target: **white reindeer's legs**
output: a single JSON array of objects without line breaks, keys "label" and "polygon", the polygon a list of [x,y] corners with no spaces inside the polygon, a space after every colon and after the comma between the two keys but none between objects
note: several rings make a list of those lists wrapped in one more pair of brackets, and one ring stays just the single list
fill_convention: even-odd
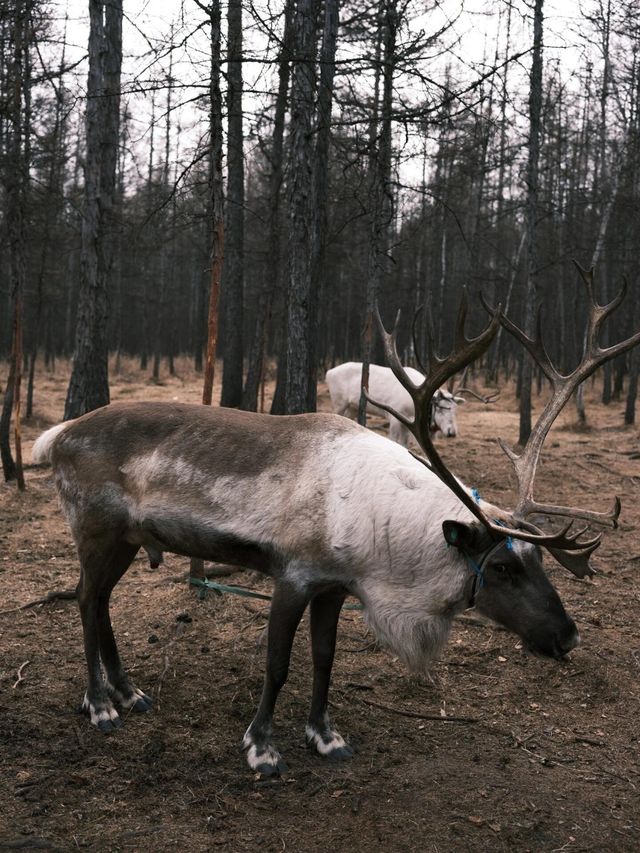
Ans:
[{"label": "white reindeer's legs", "polygon": [[343,592],[324,592],[312,599],[310,607],[311,615],[311,631],[313,666],[313,687],[311,707],[306,730],[307,743],[321,755],[336,760],[353,757],[353,751],[338,732],[331,728],[328,712],[328,694],[335,651],[337,627],[340,613],[345,597]]},{"label": "white reindeer's legs", "polygon": [[130,683],[121,664],[109,617],[109,599],[112,589],[131,563],[138,549],[123,542],[111,543],[98,547],[93,543],[91,549],[80,547],[81,575],[77,592],[83,628],[85,652],[88,668],[89,682],[82,706],[83,710],[90,718],[91,723],[105,733],[121,727],[122,721],[114,706],[114,700],[126,708],[134,707],[138,710],[149,710],[150,700]]},{"label": "white reindeer's legs", "polygon": [[251,769],[265,776],[279,775],[287,770],[287,766],[278,751],[272,743],[272,720],[277,697],[287,678],[291,650],[295,633],[309,599],[293,586],[285,582],[278,582],[275,586],[269,619],[267,661],[262,695],[257,712],[244,737],[243,747],[247,752],[247,761]]},{"label": "white reindeer's legs", "polygon": [[389,438],[402,446],[407,447],[409,442],[410,434],[404,425],[394,417],[392,415],[388,415],[389,433]]}]

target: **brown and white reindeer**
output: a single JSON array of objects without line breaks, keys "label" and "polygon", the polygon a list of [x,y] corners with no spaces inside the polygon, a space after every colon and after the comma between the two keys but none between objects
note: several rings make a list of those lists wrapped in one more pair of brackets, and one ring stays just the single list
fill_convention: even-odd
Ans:
[{"label": "brown and white reindeer", "polygon": [[[105,732],[121,726],[119,709],[149,711],[152,700],[129,680],[118,653],[109,615],[109,595],[142,546],[157,560],[163,551],[245,566],[268,574],[274,579],[264,688],[257,712],[243,739],[250,768],[266,775],[280,774],[286,767],[272,739],[271,726],[277,696],[286,680],[293,637],[304,611],[309,605],[313,668],[312,699],[306,730],[307,743],[324,757],[348,759],[353,751],[329,721],[328,694],[340,610],[347,594],[358,598],[373,632],[415,671],[424,671],[445,642],[454,616],[471,606],[517,633],[532,651],[559,659],[579,643],[579,633],[542,569],[542,547],[580,577],[590,574],[589,557],[599,543],[599,536],[586,541],[568,525],[546,534],[528,520],[532,512],[616,525],[619,504],[608,514],[535,503],[532,494],[533,474],[546,433],[574,388],[600,365],[639,342],[640,334],[604,350],[597,345],[598,328],[623,297],[602,308],[593,301],[590,272],[584,274],[591,306],[585,356],[571,376],[561,376],[552,365],[539,338],[531,341],[496,309],[485,331],[469,341],[464,334],[466,302],[460,307],[454,352],[442,361],[432,354],[426,378],[415,386],[400,365],[393,334],[383,334],[390,366],[415,403],[414,420],[396,414],[421,444],[430,462],[414,456],[401,446],[334,414],[271,416],[197,405],[153,403],[114,404],[46,431],[33,446],[34,461],[51,460],[60,499],[74,535],[81,566],[78,594],[89,679],[83,706],[92,723]],[[520,499],[511,513],[477,500],[445,467],[433,445],[429,428],[429,403],[435,390],[486,350],[501,322],[525,345],[554,386],[555,393],[541,415],[521,456],[508,452],[519,477]]]}]

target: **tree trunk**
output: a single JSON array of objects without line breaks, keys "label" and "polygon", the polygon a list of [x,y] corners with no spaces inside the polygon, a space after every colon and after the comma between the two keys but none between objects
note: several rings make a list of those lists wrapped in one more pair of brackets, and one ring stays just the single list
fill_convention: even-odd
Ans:
[{"label": "tree trunk", "polygon": [[[260,293],[254,333],[252,340],[242,405],[243,409],[256,411],[258,391],[264,372],[268,328],[274,300],[280,277],[281,227],[280,203],[283,174],[283,152],[285,120],[290,71],[290,63],[294,5],[293,0],[286,0],[283,38],[279,59],[279,79],[275,107],[274,125],[270,155],[268,244],[271,255],[265,274],[264,286]],[[284,413],[284,392],[286,372],[286,339],[285,335],[278,365],[277,382],[271,412],[278,415]]]},{"label": "tree trunk", "polygon": [[218,313],[220,294],[220,284],[224,253],[224,217],[222,163],[222,100],[220,87],[221,13],[219,0],[214,0],[209,7],[211,35],[210,121],[210,203],[212,219],[212,240],[207,342],[203,386],[203,404],[211,406],[215,369],[215,362],[218,334]]},{"label": "tree trunk", "polygon": [[[204,405],[211,405],[215,370],[215,361],[218,333],[218,317],[221,275],[224,252],[224,216],[222,162],[223,135],[222,128],[222,99],[220,87],[221,59],[221,12],[219,0],[214,0],[209,7],[211,38],[210,106],[210,141],[209,164],[210,204],[212,220],[212,238],[210,282],[206,353],[204,369],[202,401]],[[204,561],[193,557],[190,562],[190,577],[196,580],[204,580]]]},{"label": "tree trunk", "polygon": [[[22,461],[21,438],[21,381],[23,365],[22,331],[23,327],[23,303],[26,280],[26,207],[29,181],[30,153],[31,88],[29,55],[31,2],[16,2],[11,27],[11,63],[6,109],[8,128],[6,147],[7,160],[3,176],[6,192],[6,222],[9,250],[9,277],[13,318],[10,374],[0,419],[0,452],[5,480],[16,479],[19,489],[25,489]],[[11,454],[9,437],[12,408],[14,412],[14,431],[15,463]]]},{"label": "tree trunk", "polygon": [[[369,372],[373,349],[374,327],[374,312],[381,285],[386,271],[389,249],[389,227],[393,220],[393,199],[391,189],[391,139],[396,40],[400,16],[397,9],[397,0],[383,0],[380,9],[380,22],[383,58],[382,96],[379,108],[379,120],[374,114],[370,165],[371,175],[371,206],[365,316],[363,332],[363,351],[362,388],[368,390]],[[358,419],[360,423],[366,423],[366,399],[363,392],[360,399]],[[377,96],[374,110],[378,111]]]},{"label": "tree trunk", "polygon": [[242,37],[242,0],[229,0],[228,11],[228,92],[227,98],[228,120],[228,136],[227,159],[228,180],[226,204],[226,249],[222,288],[222,300],[224,308],[224,353],[221,405],[239,408],[242,402],[243,382],[243,313],[244,291],[244,178],[243,122],[242,101],[243,90],[242,67],[243,46]]},{"label": "tree trunk", "polygon": [[[328,178],[329,174],[329,146],[331,134],[331,119],[336,46],[339,23],[339,0],[325,0],[325,12],[322,45],[320,59],[320,72],[318,96],[314,178],[314,203],[316,220],[314,229],[311,265],[312,273],[310,311],[312,316],[317,316],[324,302],[321,297],[324,281],[324,266],[327,235]],[[306,407],[311,411],[316,410],[318,346],[317,347],[317,328],[315,334],[310,341],[309,378],[309,394]]]},{"label": "tree trunk", "polygon": [[[534,33],[532,65],[530,79],[529,106],[529,137],[527,171],[526,231],[527,235],[527,274],[526,278],[524,330],[529,337],[533,337],[538,273],[537,247],[538,187],[542,93],[542,72],[543,0],[535,0],[534,15]],[[525,444],[531,432],[531,399],[532,365],[531,360],[524,354],[522,366],[520,389],[520,419],[519,442],[521,446]]]},{"label": "tree trunk", "polygon": [[[152,378],[157,383],[160,378],[160,367],[163,350],[166,352],[168,348],[166,344],[167,333],[165,322],[166,304],[171,261],[168,256],[172,250],[172,242],[175,237],[175,231],[171,226],[167,214],[167,204],[171,194],[171,189],[169,181],[169,162],[171,154],[171,130],[172,94],[174,82],[172,74],[173,66],[173,51],[171,51],[167,80],[167,87],[165,113],[165,143],[164,160],[162,168],[162,188],[163,210],[160,216],[160,232],[162,244],[159,251],[160,259],[155,302],[154,347]],[[173,44],[173,28],[172,26],[170,43]],[[171,209],[174,210],[174,203],[172,199]]]},{"label": "tree trunk", "polygon": [[311,270],[313,231],[315,224],[315,205],[313,179],[313,128],[315,88],[315,0],[299,0],[294,29],[294,56],[291,97],[291,136],[290,159],[288,269],[287,308],[287,354],[284,414],[302,413],[309,410],[309,400],[314,401],[311,410],[315,410],[315,395],[310,382],[312,372],[312,342],[316,333],[316,318],[312,312],[313,299]]},{"label": "tree trunk", "polygon": [[89,53],[89,70],[86,115],[86,132],[85,199],[82,227],[81,277],[73,368],[66,398],[64,419],[68,420],[109,403],[107,331],[108,283],[110,268],[110,243],[119,137],[120,97],[120,80],[122,53],[122,0],[89,0],[90,20]]}]

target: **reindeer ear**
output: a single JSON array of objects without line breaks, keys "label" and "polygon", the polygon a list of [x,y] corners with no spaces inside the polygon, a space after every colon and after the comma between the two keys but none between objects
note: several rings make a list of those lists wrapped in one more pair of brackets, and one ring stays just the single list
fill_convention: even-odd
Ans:
[{"label": "reindeer ear", "polygon": [[471,552],[479,550],[479,541],[481,534],[475,525],[453,520],[445,520],[442,525],[443,532],[445,540],[449,545],[454,546],[465,552]]},{"label": "reindeer ear", "polygon": [[456,404],[461,405],[465,403],[465,398],[464,398],[460,396],[454,396],[453,399]]}]

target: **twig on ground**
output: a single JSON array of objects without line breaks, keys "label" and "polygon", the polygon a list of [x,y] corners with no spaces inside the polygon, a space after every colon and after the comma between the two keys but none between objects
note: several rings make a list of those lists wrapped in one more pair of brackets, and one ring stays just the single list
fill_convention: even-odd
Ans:
[{"label": "twig on ground", "polygon": [[437,722],[466,723],[477,723],[480,718],[475,718],[459,716],[444,716],[433,714],[427,714],[394,708],[364,698],[360,696],[356,696],[358,701],[370,706],[386,711],[390,713],[417,719],[426,720]]},{"label": "twig on ground", "polygon": [[156,702],[158,702],[164,679],[169,669],[170,663],[170,652],[172,647],[183,634],[186,628],[186,623],[181,621],[177,623],[174,637],[169,640],[164,649],[163,668],[159,676],[155,689],[155,696]]},{"label": "twig on ground", "polygon": [[22,610],[26,610],[37,606],[46,604],[56,600],[76,600],[76,590],[61,590],[59,591],[53,591],[41,598],[28,602],[25,604],[17,607],[2,611],[0,611],[0,615],[4,615],[17,612]]},{"label": "twig on ground", "polygon": [[18,686],[24,679],[22,674],[25,668],[30,664],[29,659],[21,664],[17,671],[17,679],[13,685],[12,684],[12,689],[16,689]]}]

